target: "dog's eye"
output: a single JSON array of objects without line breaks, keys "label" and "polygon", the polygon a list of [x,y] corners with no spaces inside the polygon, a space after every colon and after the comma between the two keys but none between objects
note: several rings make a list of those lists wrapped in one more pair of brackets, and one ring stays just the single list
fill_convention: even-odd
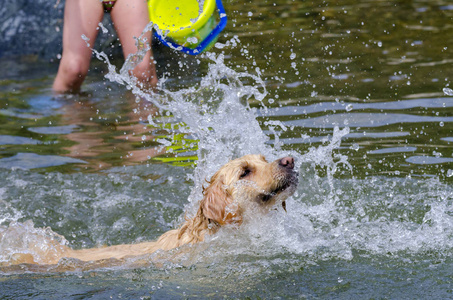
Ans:
[{"label": "dog's eye", "polygon": [[243,171],[241,175],[240,174],[240,179],[244,178],[245,177],[250,174],[251,170],[247,169],[243,170]]}]

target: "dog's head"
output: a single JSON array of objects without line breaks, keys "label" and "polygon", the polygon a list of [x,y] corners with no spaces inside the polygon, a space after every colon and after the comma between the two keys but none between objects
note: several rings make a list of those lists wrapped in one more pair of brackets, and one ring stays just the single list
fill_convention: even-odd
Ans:
[{"label": "dog's head", "polygon": [[298,182],[297,175],[294,169],[294,159],[291,157],[285,157],[270,163],[267,162],[264,156],[260,155],[247,155],[231,161],[223,166],[219,171],[214,174],[209,182],[209,186],[203,191],[204,197],[200,203],[200,207],[205,217],[221,225],[232,223],[241,223],[244,211],[252,207],[257,207],[261,210],[268,210],[276,204],[281,204],[285,209],[285,200],[294,193]]}]

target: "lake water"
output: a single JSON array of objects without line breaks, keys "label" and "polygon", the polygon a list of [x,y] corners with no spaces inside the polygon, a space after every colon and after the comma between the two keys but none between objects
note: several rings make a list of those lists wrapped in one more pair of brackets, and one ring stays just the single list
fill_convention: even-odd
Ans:
[{"label": "lake water", "polygon": [[[53,96],[51,86],[59,59],[32,55],[0,56],[0,262],[4,263],[13,252],[21,252],[28,243],[41,244],[44,237],[62,235],[71,247],[82,248],[152,240],[180,224],[185,212],[192,213],[201,197],[201,186],[227,160],[249,153],[263,153],[269,160],[288,155],[295,156],[300,181],[296,194],[287,201],[287,213],[277,211],[250,221],[239,229],[227,228],[177,258],[165,253],[162,259],[141,267],[127,265],[99,268],[82,264],[67,272],[65,266],[38,268],[28,265],[0,267],[0,299],[86,299],[275,298],[340,299],[453,299],[453,63],[453,7],[450,1],[328,1],[223,1],[230,21],[211,54],[191,58],[156,45],[155,49],[162,86],[156,94],[137,97],[126,86],[104,78],[121,79],[117,74],[108,73],[107,65],[95,58],[81,95]],[[122,62],[114,55],[113,63],[119,68]]]}]

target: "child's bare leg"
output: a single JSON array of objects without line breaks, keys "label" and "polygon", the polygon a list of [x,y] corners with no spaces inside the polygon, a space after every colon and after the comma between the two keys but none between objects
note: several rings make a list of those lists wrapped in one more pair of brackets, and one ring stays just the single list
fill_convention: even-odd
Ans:
[{"label": "child's bare leg", "polygon": [[67,0],[65,6],[63,36],[63,52],[59,67],[58,72],[53,85],[53,89],[58,92],[75,92],[79,91],[88,71],[92,53],[90,49],[82,38],[84,34],[89,40],[90,47],[93,47],[96,40],[98,23],[102,21],[103,13],[102,3],[97,0]]},{"label": "child's bare leg", "polygon": [[[133,37],[139,37],[146,26],[149,22],[149,17],[147,4],[147,0],[117,0],[117,1],[111,12],[113,22],[122,46],[123,52],[125,59],[129,54],[133,54],[137,52],[136,41]],[[152,49],[146,53],[146,54],[141,63],[133,70],[133,74],[146,88],[151,87],[155,87],[158,81],[153,57],[152,56]],[[146,33],[147,42],[151,44],[151,32]]]}]

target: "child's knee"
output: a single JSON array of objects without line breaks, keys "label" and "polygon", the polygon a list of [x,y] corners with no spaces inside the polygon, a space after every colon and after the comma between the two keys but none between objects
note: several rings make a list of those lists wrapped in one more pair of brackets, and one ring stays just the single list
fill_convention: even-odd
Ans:
[{"label": "child's knee", "polygon": [[61,62],[63,71],[65,75],[70,81],[74,82],[79,81],[83,81],[86,76],[88,72],[89,65],[85,63],[82,59],[75,58],[71,59],[65,60]]}]

